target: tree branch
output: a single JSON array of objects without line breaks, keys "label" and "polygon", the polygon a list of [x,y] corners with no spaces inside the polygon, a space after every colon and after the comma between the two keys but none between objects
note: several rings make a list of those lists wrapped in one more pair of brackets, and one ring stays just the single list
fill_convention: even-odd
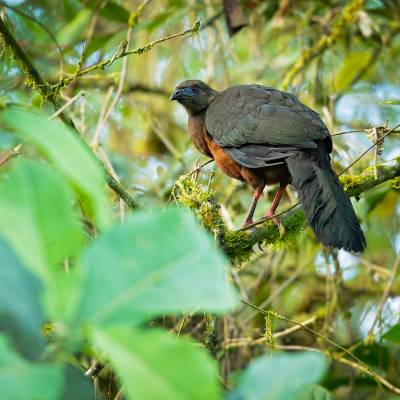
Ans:
[{"label": "tree branch", "polygon": [[[303,213],[299,206],[289,208],[281,213],[281,222],[284,228],[282,233],[270,219],[259,221],[259,225],[249,230],[230,230],[225,226],[220,213],[220,208],[215,199],[215,193],[198,183],[188,174],[177,181],[172,197],[175,201],[192,209],[198,214],[202,223],[218,240],[221,247],[232,260],[242,261],[247,259],[253,251],[253,245],[265,245],[290,246],[294,244],[299,233],[306,228],[306,221]],[[374,175],[374,167],[366,168],[360,175],[344,175],[340,177],[340,181],[349,197],[358,197],[364,192],[392,179],[400,177],[400,157],[391,162],[392,166],[382,165],[377,165],[377,179]],[[396,187],[397,180],[392,186]]]},{"label": "tree branch", "polygon": [[126,40],[122,41],[112,56],[102,61],[84,69],[78,70],[75,73],[60,80],[55,84],[51,86],[51,90],[55,93],[68,86],[73,81],[91,72],[104,69],[112,65],[115,61],[130,55],[136,54],[137,55],[141,55],[149,51],[156,45],[175,38],[197,33],[201,24],[197,20],[192,27],[181,32],[164,37],[149,43],[142,47],[131,50],[127,50],[127,44]]},{"label": "tree branch", "polygon": [[[128,93],[139,92],[162,96],[168,98],[172,94],[172,89],[168,90],[161,87],[147,85],[139,82],[135,83],[127,83],[124,87],[123,92],[124,94]],[[117,79],[109,79],[98,76],[100,75],[92,76],[92,75],[87,77],[87,79],[83,79],[78,82],[74,84],[74,88],[85,89],[89,89],[93,88],[97,89],[101,88],[102,89],[107,88],[117,83]]]},{"label": "tree branch", "polygon": [[[41,94],[43,100],[49,101],[53,106],[56,111],[62,107],[57,100],[51,87],[42,77],[22,48],[15,39],[10,31],[4,23],[4,22],[0,16],[0,34],[5,46],[11,51],[13,58],[17,61],[26,77],[28,86],[29,84]],[[135,209],[139,207],[139,205],[133,198],[113,177],[102,162],[96,157],[88,144],[84,141],[71,118],[64,112],[61,112],[57,115],[67,127],[68,125],[77,136],[101,166],[105,175],[107,184],[119,197],[123,199],[130,208]]]}]

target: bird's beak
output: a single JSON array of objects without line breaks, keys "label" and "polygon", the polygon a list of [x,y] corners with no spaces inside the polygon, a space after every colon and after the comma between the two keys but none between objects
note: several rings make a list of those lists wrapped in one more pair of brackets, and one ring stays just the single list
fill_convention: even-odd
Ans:
[{"label": "bird's beak", "polygon": [[174,91],[170,97],[170,101],[172,101],[176,100],[180,97],[182,90],[178,89]]},{"label": "bird's beak", "polygon": [[188,98],[193,97],[193,92],[191,88],[182,88],[180,89],[176,89],[172,94],[170,98],[170,101],[179,100],[183,98]]}]

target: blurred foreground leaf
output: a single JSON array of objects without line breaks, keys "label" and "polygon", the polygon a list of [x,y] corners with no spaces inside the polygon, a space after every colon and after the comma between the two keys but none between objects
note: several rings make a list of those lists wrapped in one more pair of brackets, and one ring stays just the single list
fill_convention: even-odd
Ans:
[{"label": "blurred foreground leaf", "polygon": [[164,314],[171,314],[192,311],[223,312],[231,310],[236,304],[235,293],[227,281],[226,261],[213,247],[211,240],[190,214],[173,209],[165,212],[147,213],[137,213],[125,222],[116,226],[93,243],[80,261],[78,270],[81,294],[76,305],[76,318],[81,321],[89,320],[97,324],[133,323]]},{"label": "blurred foreground leaf", "polygon": [[309,353],[299,353],[291,354],[277,353],[279,354],[266,355],[254,360],[250,364],[240,377],[238,385],[236,389],[228,398],[230,400],[285,400],[298,398],[300,390],[304,390],[305,386],[319,381],[324,375],[327,369],[327,361],[321,354]]},{"label": "blurred foreground leaf", "polygon": [[76,257],[84,242],[82,227],[73,208],[73,197],[69,188],[58,174],[51,171],[44,163],[18,159],[14,163],[7,177],[0,185],[0,232],[16,252],[23,262],[41,278],[46,290],[43,295],[46,308],[51,317],[60,318],[63,308],[69,306],[69,297],[77,288],[69,286],[70,278],[64,274],[63,263],[66,257]]},{"label": "blurred foreground leaf", "polygon": [[72,193],[59,175],[54,173],[43,163],[18,159],[14,163],[7,177],[0,185],[0,231],[3,235],[12,245],[24,262],[42,276],[46,276],[50,266],[54,266],[65,258],[76,254],[83,242],[83,235],[80,223],[72,207],[73,203]]},{"label": "blurred foreground leaf", "polygon": [[144,400],[149,400],[161,398],[165,400],[211,400],[220,398],[218,385],[216,364],[207,354],[194,344],[184,339],[179,339],[163,331],[154,329],[147,332],[143,332],[124,327],[118,327],[110,330],[98,330],[93,333],[94,344],[102,351],[114,366],[123,386],[127,398],[133,400],[139,399]]},{"label": "blurred foreground leaf", "polygon": [[102,169],[94,157],[82,143],[76,134],[56,120],[49,120],[46,115],[20,109],[8,109],[2,113],[2,117],[8,126],[13,128],[16,134],[30,142],[49,159],[52,165],[62,173],[76,191],[79,196],[86,211],[93,215],[97,224],[102,228],[109,223],[109,212],[104,190],[105,182]]},{"label": "blurred foreground leaf", "polygon": [[334,400],[334,398],[330,392],[326,389],[323,387],[319,385],[310,385],[300,392],[298,398],[297,396],[297,400]]},{"label": "blurred foreground leaf", "polygon": [[41,326],[45,322],[39,301],[39,296],[41,292],[41,286],[39,280],[23,266],[6,243],[0,237],[0,280],[1,284],[0,297],[0,331],[7,333],[15,348],[26,357],[33,359],[38,359],[44,348],[44,342],[41,332]]},{"label": "blurred foreground leaf", "polygon": [[62,384],[62,372],[60,367],[54,364],[46,363],[32,363],[23,359],[13,352],[4,336],[0,336],[0,398],[10,400],[58,400]]}]

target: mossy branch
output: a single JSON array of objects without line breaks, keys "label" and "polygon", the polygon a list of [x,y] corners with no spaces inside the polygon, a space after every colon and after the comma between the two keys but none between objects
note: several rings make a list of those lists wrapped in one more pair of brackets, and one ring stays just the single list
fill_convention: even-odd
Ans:
[{"label": "mossy branch", "polygon": [[[29,58],[15,39],[10,31],[0,16],[0,35],[5,46],[10,52],[15,61],[18,63],[26,78],[27,85],[32,87],[38,91],[43,99],[50,102],[56,111],[61,107],[51,87],[42,77]],[[64,112],[58,113],[58,116],[66,126],[68,126],[80,139],[83,145],[86,147],[101,166],[104,172],[107,184],[130,208],[135,209],[139,207],[139,205],[134,199],[115,179],[110,173],[102,162],[97,158],[88,144],[84,141],[71,118]]]},{"label": "mossy branch", "polygon": [[[284,229],[280,230],[269,220],[249,230],[229,230],[224,223],[220,211],[220,207],[216,201],[214,192],[203,185],[199,184],[189,173],[178,180],[173,191],[173,198],[177,203],[190,208],[197,214],[204,227],[216,236],[221,247],[231,260],[239,262],[248,259],[252,252],[254,245],[271,245],[277,247],[290,247],[294,245],[299,235],[307,226],[304,215],[300,207],[295,207],[281,213],[281,224]],[[366,191],[375,187],[384,182],[393,180],[392,188],[397,189],[399,185],[400,173],[400,158],[396,158],[387,165],[377,165],[377,178],[375,178],[375,169],[371,166],[358,175],[343,175],[339,179],[349,197],[358,197]]]},{"label": "mossy branch", "polygon": [[132,50],[127,50],[127,44],[126,40],[121,42],[112,56],[104,60],[84,69],[77,69],[75,73],[71,75],[61,79],[55,84],[51,86],[51,90],[56,93],[65,88],[73,81],[78,79],[83,76],[96,71],[103,70],[111,66],[115,61],[127,56],[136,54],[137,55],[141,55],[148,52],[150,50],[156,45],[175,38],[185,36],[189,34],[196,34],[198,31],[201,23],[197,20],[192,27],[181,32],[164,37]]}]

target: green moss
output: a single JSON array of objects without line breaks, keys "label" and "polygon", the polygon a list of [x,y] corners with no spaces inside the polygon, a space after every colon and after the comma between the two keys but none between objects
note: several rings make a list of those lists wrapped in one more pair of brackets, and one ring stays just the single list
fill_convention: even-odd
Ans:
[{"label": "green moss", "polygon": [[364,185],[368,185],[371,181],[375,179],[374,176],[374,167],[369,167],[364,170],[362,174],[356,175],[344,175],[339,178],[340,182],[348,196],[355,196],[359,195],[362,190]]},{"label": "green moss", "polygon": [[246,261],[249,257],[252,251],[254,243],[250,239],[250,235],[248,231],[227,231],[224,236],[223,241],[223,246],[224,250],[229,257],[234,260],[240,262]]},{"label": "green moss", "polygon": [[220,213],[220,207],[216,201],[215,196],[215,192],[204,185],[200,184],[194,179],[188,176],[183,176],[175,183],[175,187],[173,193],[175,198],[178,203],[193,210],[199,217],[204,227],[215,235],[220,236],[224,233],[226,229]]},{"label": "green moss", "polygon": [[298,235],[305,230],[307,226],[303,212],[299,209],[293,212],[288,218],[284,218],[282,221],[285,230],[284,235],[278,243],[282,244],[286,247],[293,248],[297,243]]},{"label": "green moss", "polygon": [[392,180],[392,188],[396,190],[400,190],[400,177],[397,177]]},{"label": "green moss", "polygon": [[179,203],[192,209],[199,209],[203,202],[209,201],[215,196],[215,192],[198,183],[190,177],[185,175],[181,177],[176,181],[174,190],[173,190],[175,198]]},{"label": "green moss", "polygon": [[220,206],[216,203],[215,199],[211,199],[202,203],[199,209],[199,215],[202,223],[207,230],[212,231],[216,231],[221,232],[225,231],[225,226],[222,219],[220,212]]},{"label": "green moss", "polygon": [[248,260],[253,251],[253,246],[258,243],[276,248],[291,248],[296,244],[298,235],[306,226],[304,216],[300,209],[294,210],[282,218],[282,229],[278,229],[272,221],[267,221],[262,225],[250,230],[242,231],[232,231],[227,229],[221,216],[220,207],[216,201],[215,196],[215,192],[206,186],[201,184],[195,179],[189,176],[182,176],[175,184],[173,195],[174,199],[180,204],[193,210],[200,220],[204,227],[214,235],[218,241],[221,247],[230,259],[239,263]]}]

